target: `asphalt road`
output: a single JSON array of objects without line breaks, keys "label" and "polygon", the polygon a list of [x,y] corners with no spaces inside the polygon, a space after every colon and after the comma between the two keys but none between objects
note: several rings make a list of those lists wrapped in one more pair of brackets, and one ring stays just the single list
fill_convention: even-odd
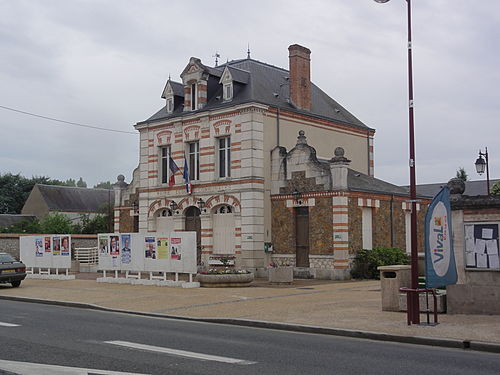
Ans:
[{"label": "asphalt road", "polygon": [[[155,318],[74,308],[0,300],[0,374],[20,373],[29,374],[104,374],[103,370],[143,374],[288,374],[436,374],[500,374],[500,355],[478,352],[328,336],[286,332],[273,330]],[[96,370],[79,372],[61,368],[47,368],[29,363],[75,367]]]}]

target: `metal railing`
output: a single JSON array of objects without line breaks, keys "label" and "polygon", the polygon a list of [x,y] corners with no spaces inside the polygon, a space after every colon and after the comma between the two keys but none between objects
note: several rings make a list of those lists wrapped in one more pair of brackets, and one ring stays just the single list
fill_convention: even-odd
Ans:
[{"label": "metal railing", "polygon": [[76,260],[81,264],[93,265],[97,265],[98,263],[98,248],[96,247],[92,247],[90,248],[75,248],[74,252],[75,260]]}]

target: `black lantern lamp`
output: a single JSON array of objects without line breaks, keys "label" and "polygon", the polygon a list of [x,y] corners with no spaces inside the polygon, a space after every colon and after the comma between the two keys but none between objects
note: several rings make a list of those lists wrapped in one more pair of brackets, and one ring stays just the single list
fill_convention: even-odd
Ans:
[{"label": "black lantern lamp", "polygon": [[[479,152],[479,156],[476,161],[475,164],[476,170],[479,175],[482,175],[485,171],[486,169],[487,179],[487,194],[490,195],[489,171],[488,158],[488,151],[486,146],[485,150],[485,154],[480,151]],[[485,159],[482,159],[484,155]]]},{"label": "black lantern lamp", "polygon": [[199,198],[196,203],[201,212],[206,212],[205,209],[205,203],[202,198]]},{"label": "black lantern lamp", "polygon": [[173,213],[177,208],[178,206],[176,202],[175,201],[171,201],[169,205]]}]

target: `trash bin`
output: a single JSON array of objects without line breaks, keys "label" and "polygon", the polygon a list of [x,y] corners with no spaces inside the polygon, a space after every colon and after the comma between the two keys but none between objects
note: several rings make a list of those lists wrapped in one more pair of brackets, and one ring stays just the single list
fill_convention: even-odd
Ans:
[{"label": "trash bin", "polygon": [[411,283],[411,265],[393,265],[389,266],[379,266],[381,286],[382,306],[382,311],[399,311],[399,296],[401,287],[410,287]]}]

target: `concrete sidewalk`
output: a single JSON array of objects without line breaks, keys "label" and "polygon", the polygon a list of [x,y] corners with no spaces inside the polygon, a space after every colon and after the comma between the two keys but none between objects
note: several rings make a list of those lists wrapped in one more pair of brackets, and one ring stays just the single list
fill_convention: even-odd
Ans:
[{"label": "concrete sidewalk", "polygon": [[[124,310],[180,317],[241,319],[247,321],[272,322],[289,324],[295,326],[311,326],[350,331],[395,335],[408,338],[434,338],[495,344],[488,351],[500,351],[500,316],[439,314],[439,326],[407,326],[405,312],[381,312],[380,281],[360,281],[338,282],[318,280],[296,280],[293,285],[281,286],[271,286],[264,280],[256,280],[250,288],[203,288],[189,289],[135,285],[96,283],[96,274],[78,274],[76,280],[60,281],[26,279],[19,288],[12,288],[4,284],[0,284],[0,298],[19,297],[52,301],[91,304],[115,310]],[[358,337],[371,337],[368,335],[358,335]],[[425,322],[425,315],[420,317]]]}]

